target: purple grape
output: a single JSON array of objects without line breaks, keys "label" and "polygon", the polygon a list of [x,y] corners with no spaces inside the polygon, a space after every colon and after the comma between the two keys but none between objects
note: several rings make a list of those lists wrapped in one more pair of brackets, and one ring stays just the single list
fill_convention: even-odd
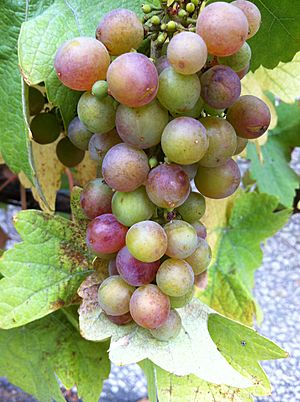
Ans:
[{"label": "purple grape", "polygon": [[112,212],[111,211],[111,201],[113,196],[113,192],[109,186],[101,179],[95,179],[87,183],[82,192],[80,196],[80,204],[85,214],[89,219],[93,219],[100,215]]},{"label": "purple grape", "polygon": [[106,317],[112,322],[117,325],[125,325],[129,323],[133,320],[131,316],[130,312],[117,316],[114,316],[106,314]]},{"label": "purple grape", "polygon": [[116,263],[116,258],[112,258],[114,259],[110,259],[108,266],[109,277],[110,276],[119,275],[119,274]]},{"label": "purple grape", "polygon": [[89,142],[89,146],[88,146],[90,157],[93,160],[102,162],[103,159],[108,150],[114,146],[115,145],[122,142],[121,138],[118,135],[116,129],[111,130],[111,131],[104,133],[101,134],[97,133],[92,136]]}]

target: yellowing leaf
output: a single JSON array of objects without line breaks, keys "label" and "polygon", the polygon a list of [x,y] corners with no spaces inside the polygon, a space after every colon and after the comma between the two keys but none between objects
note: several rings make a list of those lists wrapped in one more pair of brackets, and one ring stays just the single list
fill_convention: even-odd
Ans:
[{"label": "yellowing leaf", "polygon": [[78,185],[83,186],[88,182],[91,180],[95,179],[97,176],[97,169],[98,165],[97,162],[91,159],[88,152],[86,152],[83,160],[77,167],[76,165],[74,176],[75,180]]}]

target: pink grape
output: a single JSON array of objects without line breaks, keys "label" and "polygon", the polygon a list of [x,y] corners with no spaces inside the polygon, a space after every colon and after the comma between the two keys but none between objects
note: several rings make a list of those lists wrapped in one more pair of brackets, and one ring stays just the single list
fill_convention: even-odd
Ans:
[{"label": "pink grape", "polygon": [[261,22],[261,15],[260,11],[257,6],[253,3],[249,1],[245,0],[236,0],[232,2],[231,1],[231,5],[238,7],[245,15],[247,19],[249,25],[247,39],[248,39],[255,35],[259,29]]},{"label": "pink grape", "polygon": [[93,219],[98,216],[107,213],[111,213],[111,203],[113,195],[113,192],[109,186],[101,179],[95,179],[87,183],[80,195],[80,204],[85,214],[89,219]]},{"label": "pink grape", "polygon": [[119,102],[130,107],[141,107],[151,102],[155,98],[158,88],[158,74],[154,65],[145,55],[138,53],[125,53],[114,60],[109,67],[107,73],[107,80],[109,88],[109,93]]},{"label": "pink grape", "polygon": [[93,38],[87,37],[77,37],[63,43],[56,53],[54,65],[59,80],[66,86],[74,90],[83,91],[91,90],[92,86],[96,81],[105,79],[110,61],[109,53],[102,43]]},{"label": "pink grape", "polygon": [[114,215],[110,214],[104,214],[97,217],[90,222],[87,228],[87,233],[86,237],[88,246],[95,254],[100,253],[108,254],[118,252],[125,244],[125,239],[128,228],[118,222]]}]

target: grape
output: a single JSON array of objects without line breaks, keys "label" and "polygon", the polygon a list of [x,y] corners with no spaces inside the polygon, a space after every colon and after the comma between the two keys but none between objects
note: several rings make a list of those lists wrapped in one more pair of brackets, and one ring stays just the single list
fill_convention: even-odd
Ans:
[{"label": "grape", "polygon": [[146,191],[151,201],[156,205],[162,208],[175,208],[182,204],[187,198],[190,192],[190,182],[188,176],[181,167],[175,164],[163,164],[158,166],[150,171],[146,185]]},{"label": "grape", "polygon": [[206,113],[207,114],[213,116],[223,116],[225,109],[216,109],[209,106],[208,104],[204,103],[204,109]]},{"label": "grape", "polygon": [[61,129],[60,125],[54,113],[40,113],[33,118],[30,125],[30,128],[34,141],[40,144],[48,144],[54,142],[58,137],[60,133]]},{"label": "grape", "polygon": [[223,2],[216,2],[205,7],[199,15],[197,20],[196,31],[204,40],[207,46],[208,52],[213,55],[220,56],[227,56],[237,52],[246,40],[248,33],[248,22],[243,12],[230,4]]},{"label": "grape", "polygon": [[155,61],[155,65],[158,73],[158,75],[165,69],[171,66],[169,61],[168,60],[167,56],[161,56]]},{"label": "grape", "polygon": [[95,82],[92,87],[92,95],[96,96],[99,99],[101,99],[108,95],[108,85],[106,81],[102,80]]},{"label": "grape", "polygon": [[259,137],[265,133],[269,126],[271,119],[271,114],[269,109],[267,105],[260,99],[252,95],[244,95],[239,98],[228,110],[227,116],[227,120],[231,123],[235,130],[237,135],[243,138],[250,139],[254,139]]},{"label": "grape", "polygon": [[86,91],[90,90],[95,82],[106,78],[106,74],[110,63],[110,59],[108,51],[102,43],[93,38],[87,37],[77,37],[63,43],[56,53],[54,65],[59,80],[66,86],[74,90],[82,91]]},{"label": "grape", "polygon": [[185,202],[180,206],[177,209],[182,218],[185,221],[189,223],[193,223],[195,221],[199,220],[204,215],[206,207],[206,204],[205,199],[200,193],[196,192],[191,192],[189,196]]},{"label": "grape", "polygon": [[114,60],[109,67],[107,74],[107,78],[110,94],[119,102],[130,107],[141,107],[151,102],[155,98],[158,88],[158,74],[154,65],[145,55],[137,53],[125,53]]},{"label": "grape", "polygon": [[111,55],[119,55],[128,52],[132,49],[137,49],[142,43],[144,36],[144,27],[135,13],[126,9],[115,9],[106,14],[99,23],[96,30],[96,38],[105,45]]},{"label": "grape", "polygon": [[154,329],[150,329],[151,335],[155,338],[161,341],[168,341],[174,339],[178,336],[180,332],[182,327],[181,323],[181,319],[179,315],[176,310],[171,310],[167,319],[159,328]]},{"label": "grape", "polygon": [[87,228],[86,240],[89,248],[96,254],[100,253],[105,254],[109,254],[114,253],[120,250],[125,244],[125,239],[128,228],[118,222],[114,215],[110,214],[104,214],[93,219],[89,224]]},{"label": "grape", "polygon": [[178,259],[183,259],[191,255],[196,249],[198,244],[198,240],[196,230],[188,223],[184,221],[180,220],[173,220],[165,225],[164,229],[167,235],[168,245],[165,254],[170,257]]},{"label": "grape", "polygon": [[201,69],[205,64],[207,57],[207,49],[206,45],[204,41],[200,36],[195,33],[191,32],[181,32],[174,36],[169,43],[167,50],[167,56],[168,60],[176,72],[186,75],[193,74],[201,70]]},{"label": "grape", "polygon": [[112,258],[114,259],[110,259],[108,266],[108,268],[109,276],[118,275],[119,275],[119,274],[116,263],[116,258]]},{"label": "grape", "polygon": [[104,214],[111,212],[111,201],[113,196],[113,192],[109,186],[100,178],[97,178],[87,183],[80,195],[80,204],[85,214],[89,219],[93,219],[98,216]]},{"label": "grape", "polygon": [[190,117],[178,117],[168,123],[163,132],[161,142],[162,149],[169,160],[181,164],[192,164],[198,162],[204,155],[208,148],[208,140],[204,126],[197,120]]},{"label": "grape", "polygon": [[158,223],[148,220],[142,221],[135,224],[129,229],[126,238],[126,245],[130,253],[137,259],[143,262],[154,262],[158,260],[165,254],[167,247],[167,236],[164,230]]},{"label": "grape", "polygon": [[229,159],[225,164],[217,167],[205,167],[199,166],[195,179],[195,184],[197,188],[205,197],[217,199],[221,198],[225,198],[233,194],[238,187],[240,183],[241,175],[238,166],[234,160]]},{"label": "grape", "polygon": [[204,103],[203,99],[200,96],[195,105],[192,109],[186,110],[185,112],[181,113],[179,113],[171,112],[172,116],[175,117],[185,116],[188,117],[197,118],[200,116],[203,109]]},{"label": "grape", "polygon": [[237,144],[236,151],[235,149],[234,155],[237,155],[241,153],[246,147],[248,143],[248,140],[244,138],[237,136]]},{"label": "grape", "polygon": [[133,286],[138,286],[145,285],[151,283],[155,279],[156,273],[160,265],[160,260],[148,263],[140,261],[133,257],[128,250],[128,249],[125,245],[118,253],[116,261],[118,271],[121,277],[129,284]]},{"label": "grape", "polygon": [[214,167],[222,165],[233,155],[236,149],[237,145],[237,137],[234,128],[225,120],[221,118],[215,117],[206,117],[200,120],[204,126],[209,140],[209,146],[207,151],[199,163],[201,166],[210,167]]},{"label": "grape", "polygon": [[211,68],[201,75],[201,95],[205,102],[210,106],[217,109],[227,108],[231,105],[237,100],[240,95],[241,91],[241,85],[240,80],[238,76],[230,67],[218,65]]},{"label": "grape", "polygon": [[230,3],[234,6],[238,7],[245,15],[247,19],[248,23],[248,34],[247,39],[248,39],[255,35],[259,29],[261,21],[261,14],[259,10],[255,4],[249,1],[245,0],[237,0]]},{"label": "grape", "polygon": [[115,127],[115,120],[116,110],[113,98],[109,96],[107,96],[100,100],[89,92],[85,92],[79,100],[77,108],[78,116],[87,129],[94,133],[97,132],[103,133],[107,132],[111,130]]},{"label": "grape", "polygon": [[81,150],[74,146],[74,144],[70,141],[68,137],[63,137],[57,144],[56,149],[56,153],[59,160],[64,166],[69,167],[73,167],[77,165],[83,160],[85,153],[83,150]]},{"label": "grape", "polygon": [[162,71],[159,77],[159,88],[157,94],[157,98],[162,105],[172,113],[183,113],[193,108],[199,98],[201,88],[199,79],[196,74],[190,75],[183,75],[176,72],[171,66]]},{"label": "grape", "polygon": [[120,222],[126,226],[131,226],[136,223],[142,221],[147,220],[152,217],[155,211],[155,207],[153,203],[149,200],[144,186],[142,186],[137,189],[131,192],[121,192],[117,191],[114,195],[112,201],[112,209],[113,213]]},{"label": "grape", "polygon": [[248,73],[250,66],[250,62],[245,68],[240,71],[236,72],[240,79],[240,80]]},{"label": "grape", "polygon": [[178,297],[182,296],[186,294],[190,291],[193,286],[194,282],[194,275],[193,271],[191,267],[186,261],[173,258],[171,258],[164,261],[160,266],[158,270],[156,275],[156,279],[157,285],[161,291],[165,294],[169,296]]},{"label": "grape", "polygon": [[91,159],[97,161],[102,161],[107,151],[115,145],[122,142],[115,129],[112,130],[106,133],[100,134],[97,133],[92,136],[89,142],[89,148],[88,146],[90,157]]},{"label": "grape", "polygon": [[184,165],[180,165],[180,166],[188,176],[189,178],[189,180],[193,180],[196,174],[198,168],[198,164],[196,163],[194,164]]},{"label": "grape", "polygon": [[124,143],[122,143],[114,146],[107,152],[103,160],[102,169],[102,175],[110,187],[118,191],[128,192],[133,191],[143,184],[146,181],[149,170],[147,155],[142,151]]},{"label": "grape", "polygon": [[112,322],[117,325],[125,325],[131,322],[132,320],[131,314],[129,312],[118,316],[114,316],[108,315],[106,313],[106,317]]},{"label": "grape", "polygon": [[249,64],[251,57],[251,49],[247,42],[245,42],[241,48],[235,53],[229,56],[223,57],[218,57],[218,63],[224,65],[228,66],[237,72],[242,70],[246,68]]},{"label": "grape", "polygon": [[118,133],[124,142],[125,142],[140,149],[147,149],[160,143],[162,133],[169,120],[169,116],[167,110],[161,107],[159,103],[154,99],[151,103],[139,108],[130,108],[123,105],[119,105],[116,115],[116,125]]},{"label": "grape", "polygon": [[89,131],[79,119],[78,117],[75,117],[70,123],[68,127],[68,136],[71,142],[78,148],[84,151],[88,149],[89,142],[93,134]]},{"label": "grape", "polygon": [[201,290],[205,290],[208,284],[208,273],[206,269],[205,271],[198,275],[195,275],[194,285],[199,289]]},{"label": "grape", "polygon": [[206,228],[202,223],[198,221],[193,221],[195,222],[191,222],[191,225],[195,228],[198,238],[203,239],[205,239],[207,237],[207,233]]},{"label": "grape", "polygon": [[98,292],[98,302],[100,306],[106,314],[113,316],[119,316],[125,314],[129,312],[129,305],[130,299],[135,289],[131,286],[126,283],[120,276],[110,276],[103,281],[100,286]]},{"label": "grape", "polygon": [[198,246],[194,252],[194,253],[188,257],[184,259],[189,263],[193,270],[195,275],[198,275],[207,269],[208,265],[210,264],[211,258],[211,249],[207,242],[203,239],[198,239]]},{"label": "grape", "polygon": [[43,108],[45,103],[45,99],[42,93],[37,89],[33,87],[29,87],[28,91],[28,97],[29,109],[30,115],[36,115],[41,112]]},{"label": "grape", "polygon": [[138,288],[135,290],[130,300],[130,312],[132,317],[136,323],[140,326],[144,328],[151,329],[157,328],[163,324],[167,319],[169,315],[170,311],[170,302],[168,296],[162,293],[157,286],[152,284],[149,284]]},{"label": "grape", "polygon": [[194,294],[194,286],[184,295],[179,297],[175,297],[169,296],[171,307],[172,308],[181,308],[188,304],[192,299]]}]

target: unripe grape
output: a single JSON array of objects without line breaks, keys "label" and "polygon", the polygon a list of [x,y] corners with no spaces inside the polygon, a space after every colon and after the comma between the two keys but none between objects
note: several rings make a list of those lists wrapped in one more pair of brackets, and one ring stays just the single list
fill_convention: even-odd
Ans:
[{"label": "unripe grape", "polygon": [[136,14],[130,10],[124,9],[114,9],[106,14],[99,23],[96,30],[96,38],[105,45],[111,55],[119,55],[128,52],[132,49],[137,49],[142,43],[144,36],[144,31],[143,26]]},{"label": "unripe grape", "polygon": [[66,86],[74,90],[83,91],[91,90],[92,86],[96,81],[105,79],[110,60],[108,52],[104,45],[100,42],[93,38],[87,37],[79,37],[66,41],[58,50],[55,57],[54,66],[59,80]]},{"label": "unripe grape", "polygon": [[257,6],[253,3],[249,1],[245,0],[236,0],[231,3],[231,5],[238,7],[245,15],[247,19],[249,27],[248,30],[248,34],[247,39],[248,39],[255,35],[259,29],[261,21],[261,15],[260,11]]},{"label": "unripe grape", "polygon": [[107,96],[108,92],[108,85],[106,81],[102,80],[95,82],[92,87],[92,94],[98,98],[98,99],[102,99],[103,97]]},{"label": "unripe grape", "polygon": [[83,160],[85,153],[83,150],[81,150],[74,146],[74,144],[70,141],[68,137],[64,137],[57,143],[56,150],[56,154],[59,160],[64,166],[69,167],[74,167],[80,163]]},{"label": "unripe grape", "polygon": [[121,143],[114,146],[107,152],[103,160],[102,167],[102,174],[105,180],[110,187],[118,191],[128,192],[133,191],[142,185],[146,181],[149,170],[147,155],[141,150],[135,148],[125,143]]},{"label": "unripe grape", "polygon": [[170,257],[180,259],[184,259],[193,253],[196,249],[198,244],[198,240],[196,230],[188,223],[184,221],[180,220],[172,220],[171,222],[167,223],[164,227],[167,236],[168,244],[165,254]]},{"label": "unripe grape", "polygon": [[138,222],[150,219],[155,211],[155,206],[148,197],[144,186],[142,186],[137,189],[131,192],[121,192],[117,191],[114,195],[112,201],[112,209],[113,213],[120,222],[125,225],[129,227]]},{"label": "unripe grape", "polygon": [[217,167],[205,167],[199,166],[197,173],[195,177],[195,184],[197,188],[205,197],[217,199],[221,198],[225,198],[229,196],[234,193],[240,184],[241,176],[239,168],[235,161],[230,158],[225,164]]},{"label": "unripe grape", "polygon": [[181,308],[188,304],[192,299],[195,291],[194,286],[184,295],[179,297],[175,297],[169,296],[171,307],[172,308]]},{"label": "unripe grape", "polygon": [[152,8],[149,4],[146,4],[142,5],[142,10],[145,14],[149,14],[152,10]]},{"label": "unripe grape", "polygon": [[97,178],[87,183],[83,189],[80,196],[80,204],[85,214],[89,219],[93,219],[98,216],[104,214],[111,212],[111,201],[113,196],[113,192],[109,186],[101,179]]},{"label": "unripe grape", "polygon": [[41,112],[43,108],[45,103],[45,99],[43,95],[38,89],[33,87],[29,87],[28,97],[29,109],[30,115],[36,115]]},{"label": "unripe grape", "polygon": [[155,15],[151,17],[150,21],[152,24],[157,26],[160,25],[160,21],[161,22],[159,17]]},{"label": "unripe grape", "polygon": [[241,91],[241,85],[240,80],[237,74],[229,67],[220,65],[216,65],[205,72],[201,76],[201,96],[208,105],[214,108],[218,109],[227,108],[233,104],[237,100],[240,95]]},{"label": "unripe grape", "polygon": [[164,152],[168,159],[179,164],[192,164],[198,162],[204,155],[208,148],[208,140],[204,126],[197,120],[190,117],[179,117],[169,122],[164,129],[161,140],[161,145]]},{"label": "unripe grape", "polygon": [[269,126],[271,119],[271,114],[269,109],[267,105],[260,99],[252,95],[244,95],[239,98],[228,110],[227,115],[227,119],[234,128],[238,136],[249,139],[254,139],[259,137],[265,133]]},{"label": "unripe grape", "polygon": [[180,206],[177,209],[182,218],[185,222],[192,223],[197,220],[201,219],[205,212],[206,206],[205,198],[199,193],[197,192],[191,192],[189,196],[185,202]]},{"label": "unripe grape", "polygon": [[126,283],[120,276],[112,276],[105,279],[101,284],[98,291],[98,302],[100,306],[106,314],[113,316],[119,316],[125,314],[129,312],[129,305],[130,299],[135,289],[131,286]]},{"label": "unripe grape", "polygon": [[111,214],[104,214],[93,219],[89,224],[87,228],[87,232],[86,237],[87,244],[91,251],[98,255],[99,253],[108,254],[114,253],[120,250],[125,244],[125,239],[128,228],[123,225]]},{"label": "unripe grape", "polygon": [[246,147],[248,143],[248,139],[247,139],[237,136],[237,142],[236,151],[235,149],[234,155],[237,155],[241,153]]},{"label": "unripe grape", "polygon": [[186,11],[191,14],[192,13],[195,11],[195,5],[192,3],[188,3],[186,6]]},{"label": "unripe grape", "polygon": [[92,160],[99,161],[102,163],[104,157],[109,149],[113,147],[113,146],[122,142],[120,137],[118,135],[116,129],[114,129],[110,131],[102,134],[97,134],[97,133],[92,136],[89,142],[89,148],[88,146],[90,157]]},{"label": "unripe grape", "polygon": [[117,325],[125,325],[129,323],[133,320],[129,312],[118,316],[113,316],[106,314],[106,317],[112,322]]},{"label": "unripe grape", "polygon": [[88,130],[80,120],[78,117],[75,117],[70,123],[67,130],[68,136],[71,142],[78,148],[84,151],[88,149],[89,142],[93,134],[93,133]]},{"label": "unripe grape", "polygon": [[248,22],[244,13],[236,7],[224,2],[217,2],[209,5],[202,10],[198,17],[196,27],[196,31],[204,40],[210,54],[218,56],[227,56],[237,52],[245,42],[248,34]]},{"label": "unripe grape", "polygon": [[173,258],[171,258],[164,261],[160,266],[158,270],[156,275],[156,279],[157,285],[161,291],[165,294],[169,296],[178,297],[182,296],[186,294],[190,291],[193,286],[194,282],[194,275],[193,271],[191,267],[186,261]]},{"label": "unripe grape", "polygon": [[249,65],[251,57],[251,49],[247,42],[245,42],[241,48],[235,53],[229,56],[225,57],[218,57],[218,60],[219,64],[225,65],[231,67],[234,71],[238,72],[244,69]]},{"label": "unripe grape", "polygon": [[205,239],[207,237],[207,233],[206,228],[202,223],[198,221],[193,221],[195,222],[191,222],[191,225],[195,228],[198,238],[203,239]]},{"label": "unripe grape", "polygon": [[164,324],[168,318],[170,311],[170,302],[168,296],[162,293],[157,286],[150,284],[138,288],[135,290],[130,300],[130,312],[132,317],[136,323],[140,326],[148,329],[152,329],[157,328]]},{"label": "unripe grape", "polygon": [[241,81],[243,77],[245,77],[248,72],[250,67],[250,62],[245,68],[240,71],[238,71],[236,72],[240,79]]},{"label": "unripe grape", "polygon": [[156,205],[162,208],[175,208],[182,204],[187,198],[190,192],[190,182],[188,176],[180,166],[175,164],[162,164],[151,170],[146,183],[146,191],[151,201]]},{"label": "unripe grape", "polygon": [[178,17],[183,18],[184,18],[189,14],[183,9],[181,9],[178,13]]},{"label": "unripe grape", "polygon": [[155,338],[161,341],[168,341],[176,338],[179,334],[182,328],[181,319],[179,315],[176,310],[171,310],[167,319],[159,328],[154,329],[150,329],[151,335]]},{"label": "unripe grape", "polygon": [[177,72],[182,74],[187,75],[193,74],[201,70],[201,69],[205,64],[207,57],[207,49],[206,45],[204,41],[200,36],[195,33],[191,32],[182,32],[172,37],[167,49],[167,56],[169,61],[172,66]]},{"label": "unripe grape", "polygon": [[89,92],[86,92],[80,97],[77,108],[78,116],[81,121],[86,127],[89,130],[94,133],[97,132],[103,133],[107,132],[111,130],[115,127],[115,120],[116,110],[113,98],[109,96],[107,96],[100,100]]},{"label": "unripe grape", "polygon": [[207,269],[208,265],[210,264],[212,255],[211,254],[211,249],[207,242],[203,239],[199,239],[198,242],[198,246],[194,252],[194,253],[188,257],[184,259],[189,263],[193,270],[195,275],[198,275]]},{"label": "unripe grape", "polygon": [[30,124],[30,128],[34,141],[40,144],[48,144],[54,142],[58,137],[60,133],[61,129],[60,125],[55,114],[51,113],[40,113],[35,116],[32,120]]},{"label": "unripe grape", "polygon": [[174,32],[176,29],[176,22],[174,21],[169,21],[167,24],[167,28],[168,32]]},{"label": "unripe grape", "polygon": [[109,90],[112,96],[119,102],[130,107],[141,107],[151,102],[156,96],[158,88],[158,74],[154,65],[145,55],[138,53],[126,53],[114,59],[109,68],[107,74],[107,81],[109,86]]}]

